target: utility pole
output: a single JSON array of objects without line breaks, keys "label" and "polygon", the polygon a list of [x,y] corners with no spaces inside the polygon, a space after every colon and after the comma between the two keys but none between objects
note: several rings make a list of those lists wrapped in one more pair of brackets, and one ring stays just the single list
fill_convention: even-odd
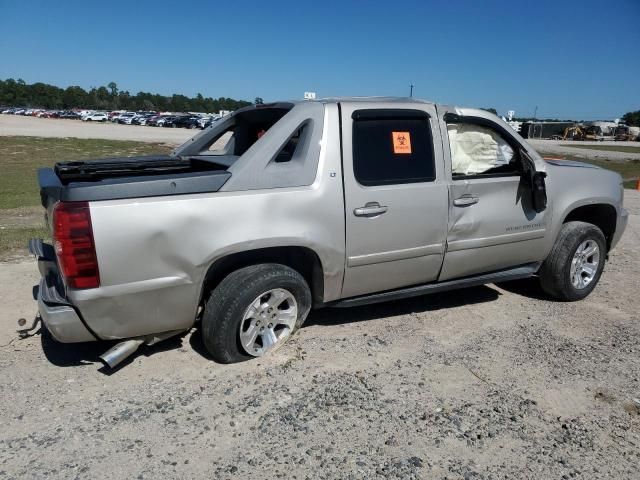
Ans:
[{"label": "utility pole", "polygon": [[534,122],[537,118],[537,114],[538,106],[535,106],[534,115]]},{"label": "utility pole", "polygon": [[410,98],[412,98],[413,94],[413,90],[414,86],[411,82],[410,87]]}]

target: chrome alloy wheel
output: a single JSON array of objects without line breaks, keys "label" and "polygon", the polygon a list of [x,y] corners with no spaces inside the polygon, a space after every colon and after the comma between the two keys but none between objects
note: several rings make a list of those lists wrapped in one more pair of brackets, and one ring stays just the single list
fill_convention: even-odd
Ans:
[{"label": "chrome alloy wheel", "polygon": [[240,324],[239,330],[240,342],[244,350],[250,355],[258,357],[263,355],[277,344],[282,342],[294,329],[298,315],[298,307],[294,295],[285,289],[278,288],[267,291],[256,298],[247,309]]},{"label": "chrome alloy wheel", "polygon": [[571,262],[570,277],[573,287],[577,289],[582,289],[588,286],[593,280],[598,270],[600,255],[599,247],[596,241],[592,240],[584,240],[578,247]]}]

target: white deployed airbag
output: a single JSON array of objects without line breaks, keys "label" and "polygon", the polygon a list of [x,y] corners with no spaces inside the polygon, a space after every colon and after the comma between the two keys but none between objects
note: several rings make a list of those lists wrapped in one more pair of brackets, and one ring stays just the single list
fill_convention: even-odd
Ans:
[{"label": "white deployed airbag", "polygon": [[468,124],[447,124],[452,160],[452,173],[466,175],[480,174],[491,169],[509,164],[514,155],[513,150],[505,140],[492,130],[478,125]]}]

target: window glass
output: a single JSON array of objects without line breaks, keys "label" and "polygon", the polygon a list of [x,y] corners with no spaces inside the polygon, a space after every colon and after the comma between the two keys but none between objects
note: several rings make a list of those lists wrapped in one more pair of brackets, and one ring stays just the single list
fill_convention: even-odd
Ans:
[{"label": "window glass", "polygon": [[492,174],[519,174],[516,156],[512,148],[502,136],[492,129],[479,125],[464,123],[447,124],[448,135],[450,144],[452,163],[452,176],[462,176]]},{"label": "window glass", "polygon": [[422,182],[435,180],[435,166],[429,118],[415,116],[407,118],[384,116],[382,119],[371,116],[353,119],[353,163],[356,180],[363,185],[368,186]]},{"label": "window glass", "polygon": [[309,126],[305,125],[296,130],[296,131],[277,155],[275,160],[277,164],[278,163],[289,162],[293,157],[298,148],[298,146],[301,142],[301,138],[304,138],[303,134],[304,135],[308,127]]}]

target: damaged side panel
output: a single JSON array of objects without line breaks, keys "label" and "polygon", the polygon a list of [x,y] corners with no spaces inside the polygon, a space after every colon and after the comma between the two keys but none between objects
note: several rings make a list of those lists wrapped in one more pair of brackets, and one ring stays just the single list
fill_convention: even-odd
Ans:
[{"label": "damaged side panel", "polygon": [[344,213],[339,142],[326,142],[329,134],[336,138],[338,131],[337,107],[328,106],[324,115],[324,132],[318,133],[319,147],[315,180],[311,185],[284,188],[218,192],[214,194],[203,194],[105,201],[90,204],[102,285],[97,289],[70,291],[71,299],[101,338],[123,338],[191,326],[195,319],[205,273],[216,260],[230,254],[262,248],[296,246],[309,248],[319,256],[324,274],[324,301],[336,300],[340,293],[344,264],[344,236],[334,233],[344,231]]},{"label": "damaged side panel", "polygon": [[[443,133],[445,163],[451,166],[449,192],[449,217],[447,237],[447,250],[439,280],[446,280],[538,261],[550,245],[547,225],[551,218],[550,208],[537,212],[532,203],[531,190],[522,174],[517,171],[517,156],[522,149],[535,160],[536,170],[544,171],[545,164],[536,152],[529,152],[529,148],[508,126],[492,115],[475,109],[450,109],[444,106],[439,112]],[[490,173],[484,175],[477,175],[485,170]]]},{"label": "damaged side panel", "polygon": [[[546,222],[546,211],[537,213],[531,208],[529,198],[526,194],[526,188],[517,177],[454,182],[450,187],[449,225],[447,239],[447,251],[439,281],[507,267],[539,260],[541,249],[545,249]],[[454,201],[465,197],[477,199],[477,203],[466,206],[456,206]]]}]

